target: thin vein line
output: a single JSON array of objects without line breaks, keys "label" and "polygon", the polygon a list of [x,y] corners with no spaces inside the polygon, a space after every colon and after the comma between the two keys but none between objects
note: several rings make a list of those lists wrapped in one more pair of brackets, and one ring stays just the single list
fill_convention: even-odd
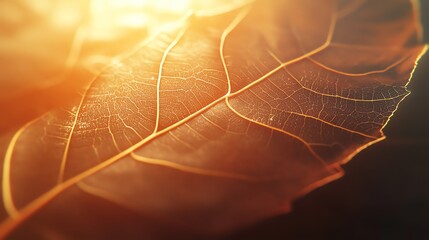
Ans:
[{"label": "thin vein line", "polygon": [[140,140],[144,138],[144,137],[141,136],[140,133],[137,132],[135,128],[134,130],[134,127],[130,126],[127,124],[125,122],[120,116],[119,119],[120,119],[122,123],[125,127],[126,128],[130,130],[135,134],[136,134],[137,138],[138,136]]},{"label": "thin vein line", "polygon": [[196,167],[187,166],[187,165],[180,164],[166,160],[156,159],[144,157],[132,152],[131,157],[137,161],[148,164],[165,167],[184,172],[189,173],[206,176],[213,177],[217,177],[231,179],[239,180],[249,182],[257,182],[268,181],[273,178],[266,179],[262,178],[257,178],[247,175],[229,172],[213,170],[209,170]]},{"label": "thin vein line", "polygon": [[[187,27],[183,27],[175,38],[170,44],[165,51],[161,60],[159,68],[157,83],[157,110],[156,121],[154,131],[155,134],[157,132],[159,127],[160,113],[160,89],[162,74],[163,67],[166,59],[171,50],[174,48],[183,36],[187,29]],[[192,14],[192,12],[191,12],[185,16],[185,19],[188,19]]]},{"label": "thin vein line", "polygon": [[114,133],[112,132],[111,125],[111,115],[109,110],[108,124],[107,128],[112,140],[113,144],[118,152],[122,151],[121,150],[116,140]]},{"label": "thin vein line", "polygon": [[[358,99],[346,97],[340,95],[336,95],[328,94],[316,91],[303,85],[286,67],[284,67],[285,71],[304,89],[323,96],[334,97],[352,101],[361,102],[373,102],[380,101],[393,100],[399,97],[406,95],[406,94],[401,95],[394,97],[379,99]],[[340,74],[348,76],[364,76],[372,74],[381,73],[385,72],[400,64],[400,63],[405,61],[408,57],[409,56],[405,57],[404,57],[388,66],[385,69],[381,70],[377,70],[369,72],[356,74],[348,73],[347,73],[330,68],[323,64],[315,60],[311,57],[308,57],[307,59],[321,67],[324,68],[329,71]],[[280,59],[269,49],[266,49],[271,56],[279,63],[281,64],[282,63]]]},{"label": "thin vein line", "polygon": [[19,212],[16,207],[14,203],[12,194],[10,178],[11,178],[11,165],[13,153],[16,144],[18,140],[21,135],[28,127],[40,118],[37,118],[29,122],[19,129],[13,136],[7,148],[3,164],[2,184],[2,188],[3,202],[5,209],[9,216],[14,219],[19,217]]},{"label": "thin vein line", "polygon": [[289,113],[295,115],[301,116],[307,118],[313,119],[317,121],[319,121],[323,123],[339,129],[355,134],[372,139],[376,139],[379,137],[375,137],[371,135],[370,135],[357,131],[349,129],[324,120],[310,115],[298,113],[297,112],[285,111],[283,112]]},{"label": "thin vein line", "polygon": [[386,98],[372,99],[361,99],[351,98],[340,95],[336,95],[323,93],[304,86],[286,67],[285,70],[302,88],[306,90],[322,96],[337,98],[355,102],[376,102],[394,100],[400,97],[406,96],[407,94],[408,93],[401,94],[397,96],[393,97]]},{"label": "thin vein line", "polygon": [[239,117],[245,120],[249,121],[258,125],[269,129],[274,130],[283,134],[285,134],[303,143],[305,147],[306,147],[313,156],[325,166],[329,166],[328,165],[313,149],[305,140],[298,136],[279,128],[274,127],[260,122],[254,120],[243,115],[236,110],[231,106],[229,101],[225,101],[230,110]]},{"label": "thin vein line", "polygon": [[221,59],[224,69],[227,79],[228,85],[228,90],[227,94],[228,96],[231,92],[231,82],[229,74],[227,68],[223,51],[224,51],[224,47],[225,41],[228,36],[236,27],[247,15],[249,12],[250,8],[245,8],[244,10],[240,11],[240,12],[233,20],[230,25],[226,28],[222,34],[221,38],[220,47],[220,55]]},{"label": "thin vein line", "polygon": [[349,73],[345,72],[329,67],[322,63],[310,57],[308,59],[315,64],[331,72],[347,76],[356,77],[366,76],[375,74],[382,73],[386,72],[393,68],[397,66],[401,63],[405,61],[409,56],[405,56],[398,60],[387,66],[383,69],[379,70],[375,70],[367,72],[361,73]]},{"label": "thin vein line", "polygon": [[209,138],[205,136],[201,133],[195,129],[187,123],[185,123],[184,126],[188,127],[188,129],[196,134],[201,137],[207,140],[211,140]]},{"label": "thin vein line", "polygon": [[228,132],[228,129],[226,129],[214,122],[207,117],[203,114],[201,114],[202,119],[203,118],[208,122],[214,126],[218,128],[223,131]]},{"label": "thin vein line", "polygon": [[64,178],[65,168],[66,166],[68,153],[71,142],[71,138],[72,138],[79,115],[81,109],[90,87],[95,80],[97,78],[94,78],[85,91],[82,96],[76,112],[70,132],[68,135],[64,151],[62,156],[61,163],[58,176],[57,183],[58,184],[62,182]]},{"label": "thin vein line", "polygon": [[184,146],[192,150],[197,151],[197,148],[196,148],[190,144],[186,142],[187,141],[181,139],[172,132],[168,132],[169,135],[175,140],[180,143]]}]

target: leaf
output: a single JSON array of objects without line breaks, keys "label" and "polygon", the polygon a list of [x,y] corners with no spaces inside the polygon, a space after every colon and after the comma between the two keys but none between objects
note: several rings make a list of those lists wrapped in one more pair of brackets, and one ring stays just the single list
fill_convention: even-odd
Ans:
[{"label": "leaf", "polygon": [[288,212],[292,201],[315,188],[340,177],[343,173],[340,167],[362,149],[385,138],[382,130],[402,99],[408,94],[406,86],[419,56],[426,50],[419,37],[421,33],[412,2],[404,0],[348,1],[274,1],[250,3],[227,12],[212,14],[195,13],[187,16],[174,27],[162,32],[139,49],[106,69],[82,93],[77,93],[73,104],[59,108],[27,124],[13,136],[7,148],[3,165],[2,193],[4,205],[4,221],[0,228],[1,236],[15,238],[125,238],[130,237],[161,238],[193,233],[207,235],[225,233],[275,215]]}]

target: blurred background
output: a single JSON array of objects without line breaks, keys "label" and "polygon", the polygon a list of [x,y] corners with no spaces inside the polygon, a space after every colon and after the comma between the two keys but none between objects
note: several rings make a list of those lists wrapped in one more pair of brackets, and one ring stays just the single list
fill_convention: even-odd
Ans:
[{"label": "blurred background", "polygon": [[[384,131],[387,139],[364,150],[345,166],[345,176],[314,191],[294,203],[293,211],[289,214],[268,220],[228,238],[228,240],[277,239],[287,240],[292,239],[359,239],[396,240],[429,239],[429,54],[425,53],[419,65],[409,86],[411,93],[401,104],[398,110]],[[421,16],[425,31],[425,42],[429,44],[429,0],[421,0]]]}]

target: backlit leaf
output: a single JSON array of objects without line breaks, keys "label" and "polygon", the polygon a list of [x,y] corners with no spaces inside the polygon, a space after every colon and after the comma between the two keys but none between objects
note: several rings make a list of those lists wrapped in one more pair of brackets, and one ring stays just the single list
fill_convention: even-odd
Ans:
[{"label": "backlit leaf", "polygon": [[293,200],[313,189],[342,176],[341,166],[362,149],[384,138],[382,130],[402,99],[408,94],[406,87],[417,60],[425,49],[420,40],[421,34],[413,3],[405,0],[295,1],[264,1],[245,4],[228,11],[211,14],[201,11],[188,14],[175,24],[148,40],[136,51],[126,55],[106,69],[83,90],[77,93],[73,103],[54,110],[31,122],[16,132],[7,147],[3,165],[2,186],[5,219],[0,228],[1,235],[19,238],[90,238],[133,237],[160,238],[175,234],[215,234],[224,233],[288,211]]}]

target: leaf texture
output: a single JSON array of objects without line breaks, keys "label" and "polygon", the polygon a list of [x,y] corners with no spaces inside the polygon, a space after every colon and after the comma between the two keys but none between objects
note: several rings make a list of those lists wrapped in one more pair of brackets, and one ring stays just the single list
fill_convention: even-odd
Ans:
[{"label": "leaf texture", "polygon": [[215,234],[224,233],[290,210],[290,203],[298,197],[343,175],[341,166],[362,149],[384,138],[382,130],[402,99],[408,94],[406,87],[418,58],[426,49],[421,42],[419,25],[412,2],[404,0],[388,0],[368,1],[360,0],[315,2],[311,0],[293,1],[264,1],[250,2],[229,11],[212,14],[197,12],[184,16],[183,20],[148,41],[138,49],[107,68],[83,90],[77,93],[73,103],[50,112],[24,126],[12,138],[6,149],[2,172],[3,222],[0,228],[1,236],[15,238],[111,238],[115,236],[162,238],[172,233]]}]

